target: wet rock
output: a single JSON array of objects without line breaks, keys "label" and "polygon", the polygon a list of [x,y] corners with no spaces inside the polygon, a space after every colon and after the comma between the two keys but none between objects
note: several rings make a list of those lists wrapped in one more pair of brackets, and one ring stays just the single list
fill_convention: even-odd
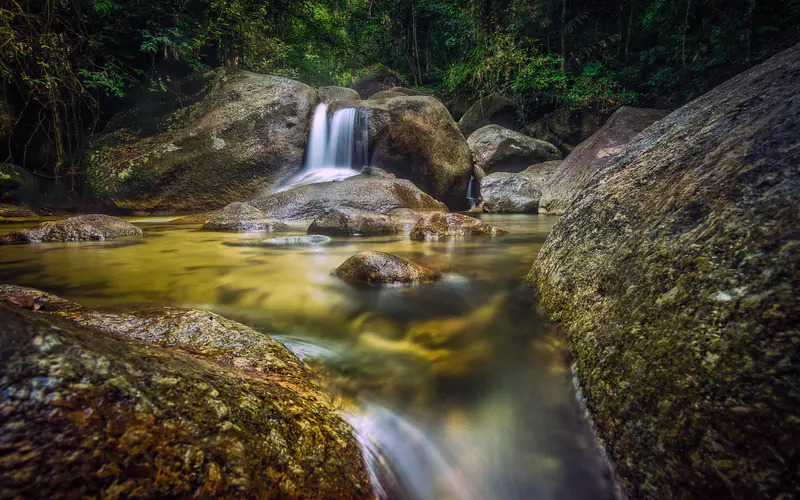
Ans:
[{"label": "wet rock", "polygon": [[269,246],[315,246],[325,244],[331,241],[331,237],[315,234],[313,235],[282,237],[277,237],[264,240],[262,244]]},{"label": "wet rock", "polygon": [[577,196],[540,251],[529,279],[539,290],[543,304],[566,328],[584,397],[621,484],[630,498],[792,498],[800,492],[795,465],[800,448],[798,347],[800,343],[800,273],[800,218],[796,217],[800,199],[800,95],[796,81],[800,70],[799,45],[732,79],[644,130],[588,181],[594,187]]},{"label": "wet rock", "polygon": [[56,221],[46,221],[33,228],[12,232],[0,241],[8,243],[72,242],[87,241],[101,241],[130,236],[142,236],[142,230],[128,222],[116,217],[98,214],[92,214],[78,216]]},{"label": "wet rock", "polygon": [[317,92],[318,93],[319,103],[329,105],[336,102],[347,101],[356,101],[361,100],[361,97],[357,91],[351,88],[332,86],[325,87],[320,87]]},{"label": "wet rock", "polygon": [[367,120],[369,125],[370,165],[383,169],[401,178],[409,180],[426,193],[454,209],[462,208],[472,166],[469,149],[465,140],[443,104],[433,97],[421,96],[409,96],[363,101],[356,106]]},{"label": "wet rock", "polygon": [[38,313],[16,303],[42,292],[5,286],[0,289],[0,351],[3,359],[0,365],[0,436],[5,456],[0,466],[0,496],[6,498],[125,497],[180,497],[191,493],[203,497],[367,498],[369,494],[367,474],[352,432],[331,406],[329,398],[308,380],[308,370],[284,347],[261,333],[207,312],[168,308],[125,314],[105,314],[89,310],[46,294]]},{"label": "wet rock", "polygon": [[526,127],[525,132],[530,136],[556,145],[565,157],[571,153],[575,147],[587,140],[600,129],[601,117],[600,113],[591,109],[575,110],[561,109],[546,115],[530,126]]},{"label": "wet rock", "polygon": [[549,178],[540,202],[540,210],[544,213],[561,214],[583,190],[590,189],[601,179],[594,175],[616,157],[634,137],[658,120],[667,115],[665,111],[624,107],[614,113],[599,131],[572,152]]},{"label": "wet rock", "polygon": [[498,228],[484,223],[475,218],[460,214],[448,213],[434,213],[425,216],[415,225],[410,234],[410,238],[414,240],[438,240],[453,237],[476,236],[491,236],[507,234],[507,231]]},{"label": "wet rock", "polygon": [[265,213],[258,209],[245,203],[236,202],[230,204],[222,209],[209,215],[207,221],[203,224],[203,229],[210,231],[233,232],[267,232],[284,231],[289,229],[288,225],[276,219],[270,217]]},{"label": "wet rock", "polygon": [[477,130],[487,125],[494,124],[508,129],[515,130],[519,127],[516,117],[516,106],[508,99],[499,95],[490,95],[479,100],[475,103],[463,114],[458,123],[458,127],[464,136],[468,138]]},{"label": "wet rock", "polygon": [[561,160],[554,160],[552,161],[539,163],[531,165],[520,173],[525,176],[533,182],[535,186],[539,191],[543,191],[548,184],[552,176],[558,169],[562,162]]},{"label": "wet rock", "polygon": [[411,209],[395,209],[390,212],[389,215],[393,223],[398,229],[398,231],[409,234],[418,221],[430,213]]},{"label": "wet rock", "polygon": [[344,208],[386,215],[396,208],[408,208],[426,211],[439,211],[446,210],[445,206],[420,190],[407,180],[387,178],[381,175],[371,175],[361,174],[341,181],[310,184],[275,193],[249,203],[279,220],[313,220],[325,214],[326,210],[333,208]]},{"label": "wet rock", "polygon": [[361,251],[348,259],[336,269],[335,274],[341,279],[351,284],[359,285],[428,283],[435,280],[439,276],[435,272],[394,255],[373,251]]},{"label": "wet rock", "polygon": [[520,173],[509,173],[501,172],[488,175],[480,183],[484,209],[490,213],[537,213],[541,192],[530,178]]},{"label": "wet rock", "polygon": [[503,171],[508,172],[518,172],[535,163],[561,159],[562,155],[556,147],[549,143],[532,138],[497,125],[488,125],[474,132],[467,141],[475,162],[480,167],[487,173]]},{"label": "wet rock", "polygon": [[[218,69],[201,75],[193,75],[180,82],[184,101],[179,102],[169,97],[176,93],[147,93],[132,110],[116,116],[101,134],[96,136],[88,156],[87,187],[98,200],[129,210],[174,212],[216,209],[234,201],[245,200],[289,177],[301,168],[313,109],[317,101],[316,90],[297,81],[234,69]],[[150,102],[161,98],[164,102]]]},{"label": "wet rock", "polygon": [[402,87],[393,87],[386,90],[379,91],[368,98],[371,100],[384,99],[388,98],[408,96],[422,96],[426,95],[420,92]]},{"label": "wet rock", "polygon": [[308,235],[316,234],[334,236],[367,236],[393,234],[399,230],[389,216],[344,208],[335,208],[328,210],[313,221],[308,229]]},{"label": "wet rock", "polygon": [[387,67],[380,64],[376,64],[364,70],[364,73],[354,85],[355,90],[360,94],[361,98],[366,99],[373,95],[377,92],[397,87],[403,84],[401,76]]}]

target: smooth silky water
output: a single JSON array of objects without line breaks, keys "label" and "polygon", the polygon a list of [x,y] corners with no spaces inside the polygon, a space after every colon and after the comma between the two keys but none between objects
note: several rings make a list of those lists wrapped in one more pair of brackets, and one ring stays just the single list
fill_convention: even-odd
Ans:
[{"label": "smooth silky water", "polygon": [[[523,279],[557,218],[532,215],[483,215],[482,220],[511,231],[509,235],[493,239],[440,242],[412,242],[405,236],[336,239],[316,247],[253,247],[234,244],[264,240],[268,235],[201,232],[198,225],[171,224],[159,219],[131,219],[144,230],[144,237],[102,242],[0,246],[0,282],[33,286],[93,308],[120,309],[150,305],[172,305],[212,310],[277,338],[316,369],[345,418],[354,426],[375,479],[377,494],[383,498],[556,499],[613,499],[608,470],[576,400],[562,340],[550,323],[535,314]],[[422,286],[356,289],[336,279],[330,272],[355,252],[369,249],[392,253],[445,273],[438,283]],[[20,224],[0,225],[0,234],[25,226]],[[273,236],[302,235],[305,225],[296,225],[293,232]]]}]

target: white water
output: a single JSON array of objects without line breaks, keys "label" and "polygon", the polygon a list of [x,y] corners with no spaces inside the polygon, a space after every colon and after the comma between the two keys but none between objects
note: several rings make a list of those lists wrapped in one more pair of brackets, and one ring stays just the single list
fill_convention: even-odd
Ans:
[{"label": "white water", "polygon": [[275,192],[282,191],[295,187],[314,183],[339,181],[358,174],[368,161],[368,133],[366,121],[357,108],[347,108],[335,111],[329,118],[326,104],[319,104],[316,109],[312,123],[306,155],[306,160],[303,170],[291,178]]}]

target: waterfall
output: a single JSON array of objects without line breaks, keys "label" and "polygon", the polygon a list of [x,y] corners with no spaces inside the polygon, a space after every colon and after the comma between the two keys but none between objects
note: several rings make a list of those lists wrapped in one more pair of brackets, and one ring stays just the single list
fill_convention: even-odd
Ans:
[{"label": "waterfall", "polygon": [[319,104],[315,110],[307,148],[305,164],[303,170],[288,180],[276,192],[299,186],[313,183],[339,181],[357,174],[368,162],[368,131],[366,119],[358,108],[345,108],[336,111],[329,117],[326,104]]}]

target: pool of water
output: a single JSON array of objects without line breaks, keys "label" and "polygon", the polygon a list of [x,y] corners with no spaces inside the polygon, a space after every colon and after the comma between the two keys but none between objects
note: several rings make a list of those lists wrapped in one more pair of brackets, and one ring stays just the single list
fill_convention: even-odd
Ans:
[{"label": "pool of water", "polygon": [[[121,309],[144,305],[174,305],[212,310],[276,337],[316,369],[338,406],[355,429],[376,480],[377,495],[385,498],[536,499],[595,499],[614,498],[609,473],[576,400],[564,345],[555,327],[534,312],[530,295],[522,281],[557,218],[532,215],[483,215],[483,220],[511,232],[500,238],[441,242],[415,242],[403,236],[364,238],[336,238],[320,247],[249,247],[235,244],[265,239],[264,235],[202,232],[198,224],[173,224],[164,219],[130,219],[144,230],[144,237],[103,242],[0,246],[0,282],[33,286],[94,308]],[[361,249],[390,252],[444,273],[437,283],[413,287],[354,288],[333,277],[330,271]],[[280,236],[304,234],[305,226],[299,224]],[[0,234],[19,228],[21,224],[0,225]]]}]

